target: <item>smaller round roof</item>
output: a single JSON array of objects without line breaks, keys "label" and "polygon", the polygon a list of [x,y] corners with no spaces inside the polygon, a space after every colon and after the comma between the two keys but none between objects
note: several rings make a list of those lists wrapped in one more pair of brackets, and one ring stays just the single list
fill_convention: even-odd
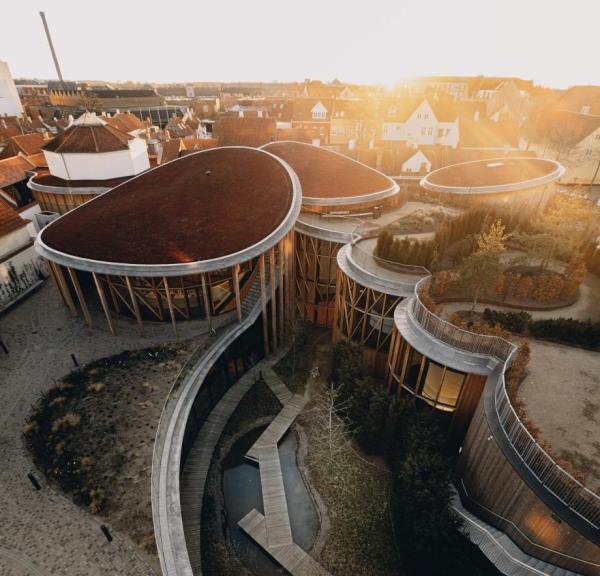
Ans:
[{"label": "smaller round roof", "polygon": [[109,125],[93,113],[86,112],[72,123],[69,127],[42,147],[42,150],[57,153],[93,153],[112,152],[129,149],[129,141],[134,137]]},{"label": "smaller round roof", "polygon": [[534,158],[497,158],[473,161],[452,165],[433,171],[420,181],[424,188],[434,191],[461,194],[505,192],[515,191],[530,188],[556,180],[565,172],[561,164],[553,160]]},{"label": "smaller round roof", "polygon": [[298,176],[302,187],[304,204],[319,205],[340,205],[368,203],[394,195],[399,191],[398,185],[391,179],[378,171],[339,153],[309,144],[292,141],[280,141],[266,144],[261,148],[279,157],[291,166]]}]

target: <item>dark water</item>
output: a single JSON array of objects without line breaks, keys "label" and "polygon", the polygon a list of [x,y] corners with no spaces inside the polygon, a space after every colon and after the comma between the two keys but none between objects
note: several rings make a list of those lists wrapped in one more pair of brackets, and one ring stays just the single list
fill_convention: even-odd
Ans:
[{"label": "dark water", "polygon": [[[223,483],[224,498],[229,530],[229,536],[242,562],[258,576],[275,576],[288,574],[277,564],[247,535],[237,526],[237,522],[254,508],[264,514],[258,465],[245,460],[244,455],[265,428],[261,428],[253,431],[242,438],[236,443],[224,462]],[[318,527],[318,519],[312,499],[297,467],[296,454],[298,443],[295,433],[289,432],[279,445],[280,458],[288,508],[294,542],[307,551],[314,541]]]}]

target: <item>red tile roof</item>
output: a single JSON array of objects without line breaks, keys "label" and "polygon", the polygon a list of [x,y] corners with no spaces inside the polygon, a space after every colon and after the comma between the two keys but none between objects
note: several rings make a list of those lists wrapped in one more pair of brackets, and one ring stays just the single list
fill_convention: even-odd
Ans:
[{"label": "red tile roof", "polygon": [[59,153],[91,153],[110,152],[128,149],[128,143],[133,137],[122,131],[107,125],[72,125],[60,134],[43,146],[43,150]]},{"label": "red tile roof", "polygon": [[0,237],[4,236],[27,225],[29,221],[22,218],[18,215],[17,211],[10,206],[4,200],[0,198]]},{"label": "red tile roof", "polygon": [[15,156],[7,159],[0,160],[0,188],[2,188],[21,181],[27,179],[26,171],[32,171],[35,169],[35,165],[22,156]]},{"label": "red tile roof", "polygon": [[170,161],[177,159],[179,156],[180,152],[183,148],[182,140],[178,138],[162,141],[162,149],[157,158],[159,164],[163,164]]},{"label": "red tile roof", "polygon": [[75,256],[102,261],[141,264],[165,264],[204,261],[236,253],[260,242],[280,225],[290,210],[293,200],[293,183],[283,164],[261,151],[247,148],[216,148],[181,158],[138,176],[85,204],[52,223],[42,231],[41,238],[49,247]]},{"label": "red tile roof", "polygon": [[21,153],[27,156],[40,152],[42,146],[46,141],[41,133],[30,133],[28,134],[21,134],[12,137],[5,148],[0,154],[0,159],[8,158],[12,156],[15,156]]},{"label": "red tile roof", "polygon": [[108,125],[124,132],[132,132],[136,130],[142,130],[147,126],[135,115],[131,113],[118,113],[112,116],[101,117]]}]

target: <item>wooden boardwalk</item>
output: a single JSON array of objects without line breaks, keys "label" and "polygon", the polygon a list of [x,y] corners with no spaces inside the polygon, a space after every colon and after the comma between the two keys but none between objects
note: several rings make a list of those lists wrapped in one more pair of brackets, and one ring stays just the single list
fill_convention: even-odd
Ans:
[{"label": "wooden boardwalk", "polygon": [[271,390],[276,396],[282,405],[284,405],[292,398],[293,394],[279,377],[272,367],[268,366],[262,370],[262,377]]},{"label": "wooden boardwalk", "polygon": [[287,402],[282,409],[257,440],[246,454],[248,459],[258,462],[258,453],[261,447],[274,444],[277,445],[301,411],[305,405],[307,401],[303,396],[297,395],[293,395]]},{"label": "wooden boardwalk", "polygon": [[293,542],[283,546],[269,547],[267,543],[267,530],[265,518],[258,510],[252,510],[237,524],[260,545],[264,549],[282,566],[293,576],[330,576],[328,572],[318,563],[313,559],[301,548]]},{"label": "wooden boardwalk", "polygon": [[293,541],[279,454],[278,443],[290,427],[307,402],[304,396],[292,394],[273,370],[269,367],[262,372],[263,378],[273,392],[283,404],[283,408],[246,454],[246,457],[258,463],[260,473],[264,512],[264,516],[256,510],[251,511],[237,524],[270,555],[293,576],[330,576],[324,569]]}]

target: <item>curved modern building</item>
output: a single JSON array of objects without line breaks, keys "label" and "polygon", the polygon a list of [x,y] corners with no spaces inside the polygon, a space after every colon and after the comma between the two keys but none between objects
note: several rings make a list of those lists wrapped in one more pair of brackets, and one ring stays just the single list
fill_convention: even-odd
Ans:
[{"label": "curved modern building", "polygon": [[278,298],[271,298],[271,327],[265,326],[265,340],[277,341],[286,321],[285,307],[290,306],[292,270],[290,233],[300,210],[301,189],[295,174],[283,161],[267,152],[249,148],[234,147],[214,149],[195,153],[153,169],[122,184],[69,212],[48,225],[37,237],[36,249],[48,262],[61,296],[74,314],[81,310],[87,322],[91,323],[85,287],[96,290],[111,332],[115,330],[114,315],[129,316],[136,319],[141,328],[145,321],[170,321],[175,329],[178,321],[199,317],[208,319],[231,312],[242,318],[245,299],[255,285],[260,287],[266,307],[266,291],[278,292]]},{"label": "curved modern building", "polygon": [[341,248],[336,255],[338,268],[335,307],[335,318],[333,328],[333,341],[338,342],[342,340],[351,341],[361,345],[367,362],[377,376],[383,376],[386,371],[386,362],[393,332],[395,311],[400,302],[414,293],[416,283],[422,278],[430,274],[424,267],[407,265],[382,259],[375,254],[378,230],[367,225],[356,228],[353,240]]},{"label": "curved modern building", "polygon": [[107,124],[107,122],[93,113],[86,112],[72,123],[66,130],[45,144],[42,148],[49,170],[40,171],[29,179],[28,185],[33,196],[43,211],[63,214],[150,168],[147,146],[145,141]]},{"label": "curved modern building", "polygon": [[297,304],[301,318],[320,325],[331,326],[334,322],[337,263],[337,255],[340,248],[352,240],[354,229],[362,222],[369,220],[381,220],[382,213],[394,208],[401,202],[398,185],[391,179],[377,171],[338,153],[322,148],[298,142],[282,141],[267,144],[262,148],[281,158],[292,167],[301,182],[303,193],[302,211],[296,224],[295,250],[296,260],[296,282]]},{"label": "curved modern building", "polygon": [[431,172],[421,180],[421,186],[427,190],[439,194],[440,200],[461,206],[477,203],[497,202],[506,203],[535,211],[543,208],[552,195],[554,189],[553,183],[561,177],[565,170],[561,164],[552,160],[536,158],[497,158],[486,160],[480,160],[451,165]]},{"label": "curved modern building", "polygon": [[506,390],[505,376],[516,354],[516,346],[502,338],[473,333],[453,325],[429,310],[418,294],[429,280],[423,279],[416,287],[413,296],[402,301],[395,311],[395,327],[388,359],[387,387],[401,394],[410,394],[436,409],[453,413],[450,430],[456,440],[462,442],[456,481],[462,504],[472,515],[468,517],[470,534],[498,566],[512,566],[523,574],[582,574],[593,576],[600,574],[600,497],[585,486],[553,459],[520,419]]}]

